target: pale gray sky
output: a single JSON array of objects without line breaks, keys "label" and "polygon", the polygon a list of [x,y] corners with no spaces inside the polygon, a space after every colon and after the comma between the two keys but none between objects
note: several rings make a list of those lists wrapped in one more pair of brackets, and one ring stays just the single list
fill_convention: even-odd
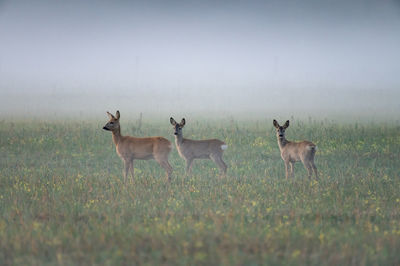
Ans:
[{"label": "pale gray sky", "polygon": [[120,109],[135,113],[142,111],[146,112],[181,113],[199,111],[222,111],[229,113],[252,111],[268,113],[284,109],[289,113],[306,112],[312,113],[343,110],[396,113],[400,111],[398,100],[400,85],[400,1],[382,0],[333,1],[329,0],[283,1],[109,1],[102,0],[94,1],[22,1],[0,0],[0,110],[2,114],[13,112],[29,114],[46,111],[61,114],[71,109],[81,112],[95,113]]}]

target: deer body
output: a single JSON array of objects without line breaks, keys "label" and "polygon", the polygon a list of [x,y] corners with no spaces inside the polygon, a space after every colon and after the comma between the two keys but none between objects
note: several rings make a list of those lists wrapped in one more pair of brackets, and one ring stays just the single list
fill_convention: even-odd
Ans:
[{"label": "deer body", "polygon": [[285,164],[286,178],[290,177],[289,176],[289,164],[290,166],[290,175],[294,178],[294,163],[300,161],[302,162],[308,173],[309,178],[311,178],[313,170],[317,180],[318,176],[317,169],[314,162],[314,158],[316,151],[316,145],[310,141],[306,141],[296,142],[288,141],[285,137],[285,130],[289,125],[289,121],[285,122],[284,126],[280,126],[276,120],[272,121],[277,131],[277,136],[279,148],[281,152],[281,156]]},{"label": "deer body", "polygon": [[154,154],[160,152],[166,144],[169,145],[170,143],[169,141],[161,137],[154,137],[140,138],[128,136],[121,136],[118,142],[114,141],[116,147],[116,151],[119,156],[123,159],[127,158],[143,160],[155,159]]},{"label": "deer body", "polygon": [[172,149],[172,145],[170,141],[162,137],[152,137],[140,138],[129,136],[122,136],[119,122],[120,114],[118,110],[115,117],[107,111],[110,118],[109,122],[102,128],[106,130],[112,131],[112,138],[115,145],[117,154],[124,162],[125,167],[124,172],[124,181],[125,183],[130,170],[133,179],[134,175],[134,171],[133,160],[144,160],[155,159],[165,170],[167,173],[169,181],[173,170],[168,161],[168,155]]},{"label": "deer body", "polygon": [[175,141],[179,155],[186,161],[186,172],[190,174],[192,165],[194,159],[209,159],[213,160],[224,174],[226,173],[227,167],[225,163],[222,158],[223,152],[228,146],[222,141],[217,139],[201,140],[194,140],[183,138],[182,128],[185,124],[185,120],[184,117],[179,125],[171,116],[170,121],[174,127],[175,131]]}]

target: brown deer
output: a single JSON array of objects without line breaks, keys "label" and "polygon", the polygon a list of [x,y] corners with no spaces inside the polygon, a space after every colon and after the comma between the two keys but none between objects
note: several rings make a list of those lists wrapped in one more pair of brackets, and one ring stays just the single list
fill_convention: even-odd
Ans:
[{"label": "brown deer", "polygon": [[311,178],[313,169],[316,178],[318,179],[317,169],[314,163],[314,157],[316,152],[317,146],[311,142],[307,141],[295,142],[288,141],[285,137],[285,131],[289,126],[289,120],[282,126],[275,120],[273,120],[273,124],[276,129],[277,136],[279,148],[281,152],[281,156],[285,164],[286,178],[288,178],[289,174],[289,163],[290,165],[290,174],[294,179],[294,162],[301,161],[308,172],[308,177]]},{"label": "brown deer", "polygon": [[121,136],[121,129],[119,121],[121,112],[117,111],[115,116],[108,112],[107,113],[110,119],[103,128],[105,130],[112,131],[112,139],[116,146],[116,151],[119,156],[124,162],[124,182],[126,183],[127,176],[130,169],[133,180],[134,176],[134,171],[133,160],[144,160],[155,159],[165,170],[168,176],[168,180],[171,181],[172,168],[168,161],[168,155],[172,149],[172,145],[170,141],[162,137],[152,137],[140,138],[129,136]]},{"label": "brown deer", "polygon": [[223,152],[228,146],[222,141],[217,139],[201,140],[194,140],[183,138],[182,128],[184,127],[185,123],[185,119],[184,117],[179,125],[171,116],[170,121],[174,128],[175,141],[179,155],[186,161],[186,172],[188,175],[191,171],[192,165],[194,159],[209,159],[213,160],[224,174],[226,174],[227,166],[222,158]]}]

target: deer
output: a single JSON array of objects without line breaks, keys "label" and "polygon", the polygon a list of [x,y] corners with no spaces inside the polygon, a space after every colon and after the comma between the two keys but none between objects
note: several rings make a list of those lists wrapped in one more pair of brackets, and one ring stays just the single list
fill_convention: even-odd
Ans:
[{"label": "deer", "polygon": [[181,122],[177,123],[171,116],[170,121],[174,129],[175,141],[179,155],[186,161],[186,174],[190,174],[192,169],[192,164],[195,159],[210,159],[215,162],[218,167],[219,167],[221,172],[225,175],[227,170],[227,166],[222,158],[224,150],[226,150],[228,146],[225,142],[217,139],[197,140],[187,139],[183,137],[182,129],[185,125],[185,118],[182,118]]},{"label": "deer", "polygon": [[294,163],[300,161],[302,162],[308,173],[309,180],[312,176],[312,170],[314,173],[317,180],[318,177],[317,169],[314,162],[314,158],[317,148],[315,144],[309,141],[305,141],[297,142],[288,141],[285,137],[285,131],[289,126],[289,120],[287,120],[283,126],[280,126],[278,122],[274,118],[273,124],[276,129],[276,132],[278,144],[281,153],[281,157],[285,163],[286,179],[288,179],[289,175],[289,163],[290,165],[290,174],[294,179]]},{"label": "deer", "polygon": [[168,181],[171,181],[171,177],[173,170],[168,161],[168,157],[173,147],[170,141],[163,137],[158,136],[154,137],[146,137],[142,138],[129,136],[121,136],[120,116],[120,112],[116,110],[116,116],[108,112],[109,120],[103,128],[105,130],[112,132],[112,138],[115,145],[117,154],[124,161],[124,183],[126,184],[128,173],[130,171],[133,181],[134,175],[134,166],[133,164],[134,160],[148,160],[152,159],[156,160],[161,167],[165,170],[168,177]]}]

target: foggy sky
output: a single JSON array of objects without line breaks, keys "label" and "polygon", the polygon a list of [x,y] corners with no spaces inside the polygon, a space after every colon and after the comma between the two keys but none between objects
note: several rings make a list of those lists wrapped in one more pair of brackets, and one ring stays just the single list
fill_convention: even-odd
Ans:
[{"label": "foggy sky", "polygon": [[220,111],[235,113],[243,111],[278,112],[283,109],[288,113],[345,110],[396,113],[400,111],[398,100],[400,86],[400,5],[398,1],[313,1],[74,1],[10,1],[0,1],[0,110],[2,114],[15,113],[53,112],[62,113],[70,110],[95,113],[119,109],[134,113],[142,111],[180,113],[199,111]]}]

